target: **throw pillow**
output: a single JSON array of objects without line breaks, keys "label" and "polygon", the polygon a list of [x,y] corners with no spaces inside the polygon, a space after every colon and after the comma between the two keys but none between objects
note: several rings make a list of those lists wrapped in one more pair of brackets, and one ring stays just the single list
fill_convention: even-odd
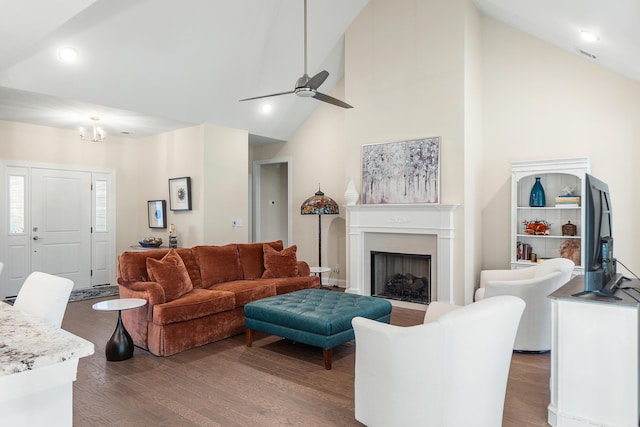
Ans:
[{"label": "throw pillow", "polygon": [[238,244],[238,252],[243,272],[243,276],[245,280],[252,280],[261,278],[261,277],[264,272],[264,260],[263,245],[266,244],[278,251],[282,251],[283,247],[282,239],[277,241],[254,243],[244,243]]},{"label": "throw pillow", "polygon": [[198,263],[203,287],[207,288],[215,284],[243,279],[243,273],[236,243],[222,246],[196,246],[191,249]]},{"label": "throw pillow", "polygon": [[162,259],[158,260],[151,258],[147,258],[146,262],[148,275],[150,280],[158,283],[164,289],[165,297],[165,302],[172,301],[189,292],[194,288],[183,260],[175,250],[171,249]]},{"label": "throw pillow", "polygon": [[281,251],[277,251],[267,244],[263,245],[265,271],[262,275],[262,278],[296,277],[298,274],[297,260],[296,256],[297,246],[294,245]]}]

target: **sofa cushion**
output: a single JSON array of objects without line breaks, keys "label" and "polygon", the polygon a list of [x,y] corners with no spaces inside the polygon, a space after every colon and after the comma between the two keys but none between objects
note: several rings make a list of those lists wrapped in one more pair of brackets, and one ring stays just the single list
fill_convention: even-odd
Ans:
[{"label": "sofa cushion", "polygon": [[231,292],[235,295],[235,307],[241,307],[252,301],[258,300],[267,297],[276,295],[276,288],[274,283],[264,280],[241,280],[237,281],[234,281],[216,284],[208,289]]},{"label": "sofa cushion", "polygon": [[207,288],[213,284],[243,279],[243,274],[236,243],[222,246],[197,246],[191,249],[199,265],[203,287]]},{"label": "sofa cushion", "polygon": [[298,276],[298,270],[296,254],[297,246],[293,245],[281,251],[277,251],[267,244],[263,245],[265,270],[261,278],[295,277]]},{"label": "sofa cushion", "polygon": [[147,258],[146,262],[148,274],[150,280],[156,282],[163,288],[165,296],[165,302],[173,301],[193,289],[193,285],[186,268],[182,259],[175,250],[171,250],[160,260],[151,258]]},{"label": "sofa cushion", "polygon": [[233,293],[224,291],[203,289],[193,289],[192,291],[173,301],[162,304],[155,305],[153,308],[153,323],[161,325],[186,321],[211,315],[233,309],[235,306],[235,297]]},{"label": "sofa cushion", "polygon": [[304,289],[313,288],[320,288],[320,278],[317,276],[308,276],[278,278],[266,279],[262,279],[263,281],[274,284],[276,289],[276,294],[279,295]]},{"label": "sofa cushion", "polygon": [[277,251],[281,251],[283,248],[283,244],[282,240],[270,241],[272,242],[244,243],[238,244],[238,251],[243,271],[243,278],[246,280],[260,279],[265,269],[264,264],[263,244],[267,244]]}]

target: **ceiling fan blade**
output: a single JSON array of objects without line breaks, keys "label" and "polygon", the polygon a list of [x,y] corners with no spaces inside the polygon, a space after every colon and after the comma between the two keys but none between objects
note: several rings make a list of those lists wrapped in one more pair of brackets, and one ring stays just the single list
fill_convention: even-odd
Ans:
[{"label": "ceiling fan blade", "polygon": [[321,101],[344,108],[353,108],[352,106],[342,101],[317,91],[317,90],[325,81],[329,77],[329,72],[325,70],[318,73],[310,79],[307,73],[307,0],[304,0],[304,73],[296,82],[294,90],[243,99],[239,101],[246,101],[289,94],[293,93],[301,97],[313,97]]},{"label": "ceiling fan blade", "polygon": [[242,102],[240,101],[245,101],[259,99],[264,98],[277,96],[289,94],[293,94],[294,93],[293,89],[292,91],[289,91],[277,93],[266,95],[248,98],[242,99],[238,101]]},{"label": "ceiling fan blade", "polygon": [[316,91],[314,97],[313,95],[314,98],[340,107],[347,108],[353,108],[352,106],[342,101],[322,93]]},{"label": "ceiling fan blade", "polygon": [[325,69],[314,76],[308,81],[307,86],[308,87],[315,90],[316,89],[322,85],[329,75],[329,73]]}]

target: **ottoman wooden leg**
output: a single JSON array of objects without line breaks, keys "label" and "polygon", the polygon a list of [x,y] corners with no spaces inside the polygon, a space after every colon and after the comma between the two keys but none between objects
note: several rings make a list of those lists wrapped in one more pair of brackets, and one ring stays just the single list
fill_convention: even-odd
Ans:
[{"label": "ottoman wooden leg", "polygon": [[331,370],[332,366],[332,349],[323,349],[323,353],[325,369],[327,370]]},{"label": "ottoman wooden leg", "polygon": [[252,338],[253,332],[252,330],[247,328],[245,331],[245,338],[246,346],[248,347],[252,347]]}]

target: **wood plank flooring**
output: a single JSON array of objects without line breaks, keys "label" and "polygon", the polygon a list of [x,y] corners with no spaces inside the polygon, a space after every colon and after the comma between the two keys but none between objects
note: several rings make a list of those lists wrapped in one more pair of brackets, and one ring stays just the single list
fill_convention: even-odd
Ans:
[{"label": "wood plank flooring", "polygon": [[[355,341],[334,348],[332,371],[324,370],[322,349],[291,342],[256,332],[252,349],[245,346],[244,334],[162,359],[136,347],[133,359],[120,362],[107,362],[104,355],[104,346],[116,325],[117,313],[93,311],[90,306],[103,298],[69,303],[62,328],[93,342],[96,348],[95,354],[80,360],[77,380],[74,384],[74,426],[81,426],[314,426],[360,426],[353,416],[353,389]],[[513,427],[546,426],[547,406],[549,399],[549,355],[527,355],[515,353],[513,357],[506,399],[503,426]],[[422,322],[423,312],[394,307],[390,323],[406,327]]]}]

